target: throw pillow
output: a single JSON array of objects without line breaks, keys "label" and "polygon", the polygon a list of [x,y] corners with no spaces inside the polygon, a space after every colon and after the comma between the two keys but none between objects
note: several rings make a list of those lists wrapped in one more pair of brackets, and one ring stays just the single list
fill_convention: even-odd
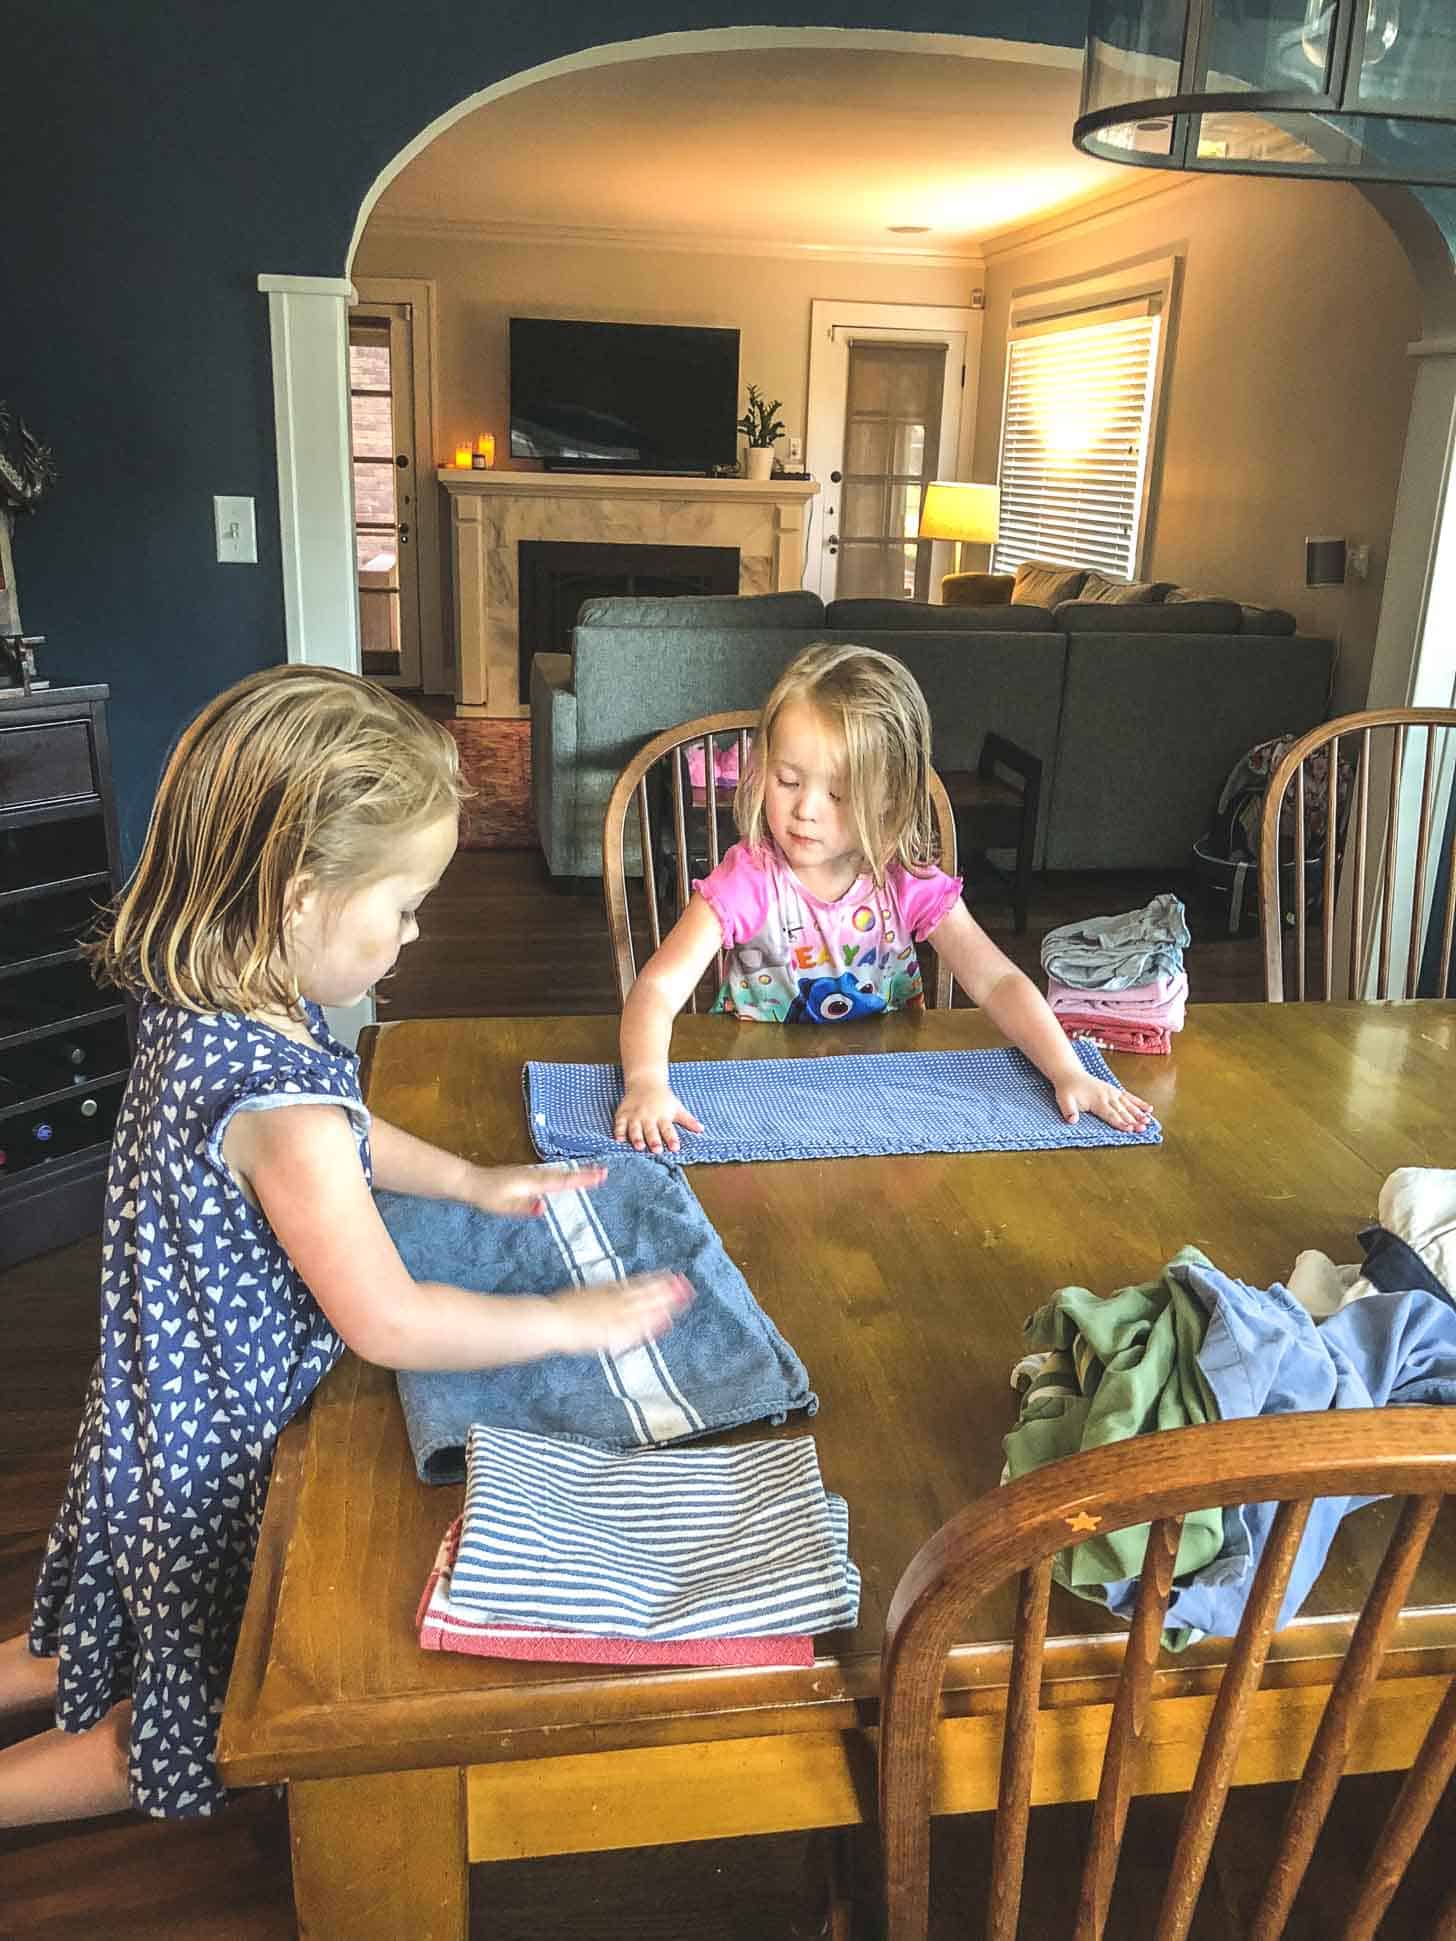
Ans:
[{"label": "throw pillow", "polygon": [[1080,602],[1092,602],[1115,605],[1140,605],[1161,603],[1173,585],[1168,582],[1135,582],[1110,580],[1095,570],[1089,572],[1077,597]]},{"label": "throw pillow", "polygon": [[1049,609],[1077,597],[1087,576],[1086,570],[1049,562],[1028,560],[1017,566],[1011,597],[1011,604],[1029,604]]}]

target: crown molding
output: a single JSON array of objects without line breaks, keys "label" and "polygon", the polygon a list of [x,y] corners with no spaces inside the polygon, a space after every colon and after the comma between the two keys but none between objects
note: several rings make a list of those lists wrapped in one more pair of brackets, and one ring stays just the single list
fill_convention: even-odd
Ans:
[{"label": "crown molding", "polygon": [[1189,189],[1216,178],[1148,170],[1139,173],[1129,182],[1063,203],[1060,207],[989,234],[981,239],[982,254],[988,263],[1083,228],[1094,226],[1113,218],[1139,203],[1176,191]]},{"label": "crown molding", "polygon": [[376,210],[368,224],[369,233],[450,241],[558,247],[566,246],[661,252],[854,262],[894,263],[906,267],[979,269],[985,265],[980,248],[970,245],[957,249],[910,248],[797,241],[773,241],[739,236],[717,235],[697,236],[646,229],[467,220],[408,214],[383,214]]}]

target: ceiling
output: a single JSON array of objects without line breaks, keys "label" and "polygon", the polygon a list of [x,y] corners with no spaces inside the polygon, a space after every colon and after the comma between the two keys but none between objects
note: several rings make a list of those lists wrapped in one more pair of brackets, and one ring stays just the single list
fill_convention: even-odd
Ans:
[{"label": "ceiling", "polygon": [[[581,70],[522,88],[465,115],[403,169],[377,203],[372,221],[477,226],[508,233],[604,231],[678,247],[749,244],[790,249],[975,257],[986,235],[1114,183],[1123,172],[1077,153],[1069,137],[1078,102],[1081,68],[1053,49],[1051,65],[940,54],[782,47],[671,55]],[[927,224],[927,234],[892,234],[902,224]]]}]

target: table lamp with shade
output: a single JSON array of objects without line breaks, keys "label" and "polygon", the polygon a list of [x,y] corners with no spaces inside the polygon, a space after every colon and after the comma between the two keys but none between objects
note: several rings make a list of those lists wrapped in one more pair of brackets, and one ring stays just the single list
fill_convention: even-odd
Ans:
[{"label": "table lamp with shade", "polygon": [[999,528],[999,487],[991,484],[934,480],[925,487],[917,535],[920,539],[954,541],[956,547],[954,572],[961,571],[961,546],[966,542],[990,545],[997,539]]}]

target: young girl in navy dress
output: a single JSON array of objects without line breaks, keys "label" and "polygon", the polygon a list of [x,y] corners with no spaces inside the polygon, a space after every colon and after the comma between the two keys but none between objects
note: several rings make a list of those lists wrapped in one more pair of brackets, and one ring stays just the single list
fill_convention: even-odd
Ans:
[{"label": "young girl in navy dress", "polygon": [[888,1010],[924,1005],[916,943],[928,940],[968,994],[1053,1085],[1063,1117],[1073,1123],[1084,1109],[1121,1129],[1141,1129],[1151,1112],[1141,1098],[1087,1074],[1041,994],[979,927],[961,899],[961,883],[933,866],[929,716],[920,689],[903,663],[871,648],[824,644],[809,648],[786,669],[765,702],[748,768],[735,797],[741,840],[694,890],[686,911],[637,978],[623,1008],[620,1037],[624,1090],[613,1132],[640,1150],[680,1149],[679,1129],[704,1130],[669,1088],[668,1061],[672,1023],[718,951],[727,952],[726,975],[713,1008],[749,1020],[833,1024]]},{"label": "young girl in navy dress", "polygon": [[139,867],[93,955],[99,972],[141,1000],[137,1055],[117,1120],[104,1215],[100,1345],[65,1497],[42,1564],[29,1635],[0,1645],[0,1712],[54,1706],[56,1725],[0,1753],[0,1826],[137,1808],[156,1817],[210,1815],[224,1800],[213,1753],[277,1436],[344,1349],[391,1368],[466,1368],[630,1346],[666,1329],[687,1292],[673,1275],[537,1298],[497,1298],[411,1280],[376,1213],[369,1185],[463,1201],[507,1216],[539,1213],[543,1195],[584,1179],[556,1168],[483,1169],[370,1117],[360,1100],[356,1059],[328,1034],[321,1007],[356,1004],[417,934],[415,913],[455,851],[460,794],[454,745],[444,731],[384,692],[340,672],[289,666],[252,676],[213,702],[186,731],[164,775]]}]

